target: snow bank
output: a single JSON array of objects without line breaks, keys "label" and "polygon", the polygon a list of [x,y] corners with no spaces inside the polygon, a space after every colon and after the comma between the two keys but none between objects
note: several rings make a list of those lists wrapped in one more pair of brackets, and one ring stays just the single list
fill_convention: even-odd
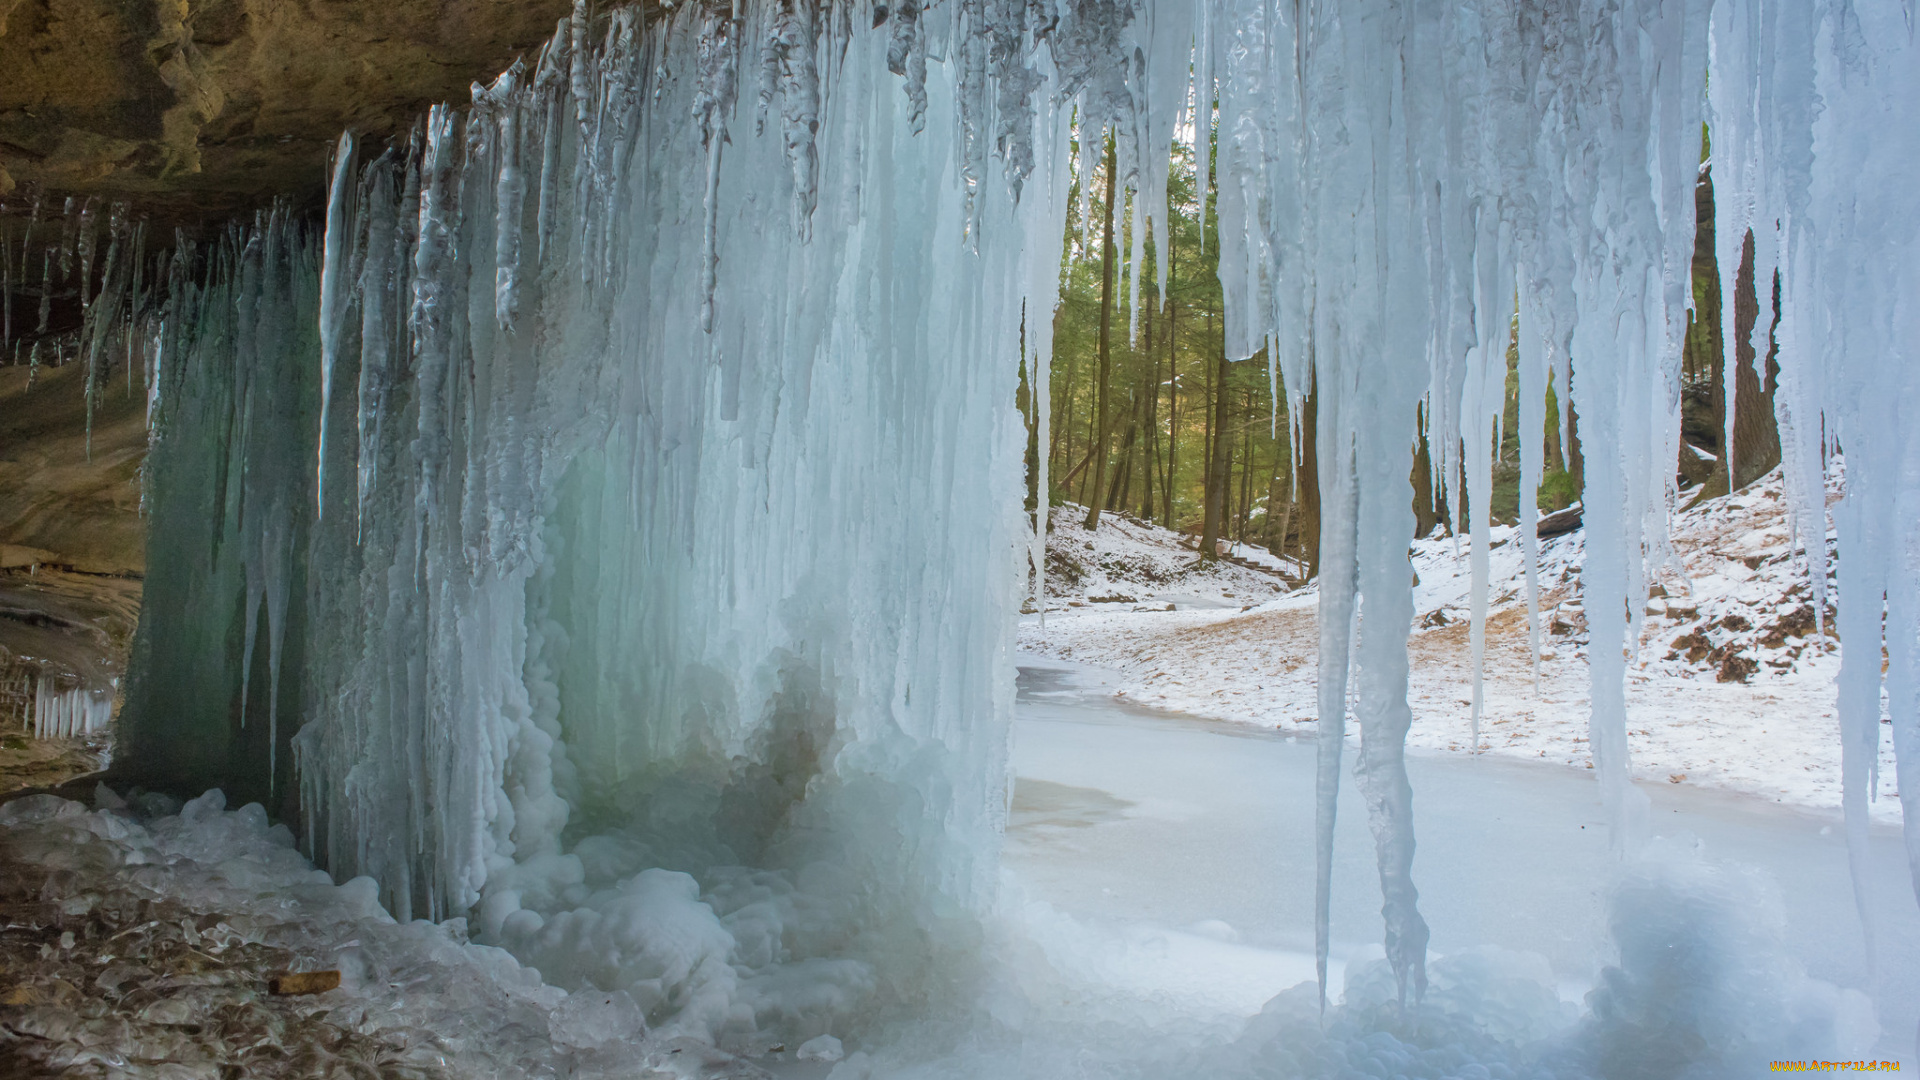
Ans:
[{"label": "snow bank", "polygon": [[[1129,610],[1136,603],[1156,607],[1246,607],[1269,599],[1286,590],[1286,579],[1223,560],[1204,561],[1197,550],[1197,540],[1124,514],[1103,513],[1096,530],[1084,528],[1086,509],[1069,502],[1051,510],[1047,540],[1047,596],[1049,612]],[[1234,557],[1280,570],[1282,561],[1261,550],[1235,544],[1230,550]]]},{"label": "snow bank", "polygon": [[[1804,551],[1789,523],[1782,473],[1778,470],[1744,490],[1679,512],[1672,530],[1673,561],[1654,575],[1640,619],[1640,649],[1628,667],[1629,740],[1637,778],[1729,789],[1795,805],[1836,809],[1841,801],[1840,751],[1832,683],[1839,666],[1833,641],[1821,643],[1812,621]],[[1124,675],[1118,694],[1141,704],[1303,733],[1316,731],[1316,596],[1312,589],[1244,612],[1113,613],[1049,623],[1044,639],[1029,617],[1021,629],[1021,647],[1039,653],[1114,668]],[[1488,636],[1480,749],[1485,752],[1589,768],[1587,637],[1581,577],[1584,529],[1540,542],[1541,647],[1537,685],[1528,649],[1523,553],[1514,527],[1490,528]],[[1471,748],[1471,540],[1436,535],[1410,545],[1415,575],[1409,747],[1461,752]],[[1874,816],[1892,822],[1900,816],[1890,731],[1883,735]]]}]

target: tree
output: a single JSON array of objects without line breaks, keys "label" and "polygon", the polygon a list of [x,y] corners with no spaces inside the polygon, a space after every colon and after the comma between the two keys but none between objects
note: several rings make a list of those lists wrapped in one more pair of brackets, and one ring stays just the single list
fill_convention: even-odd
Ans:
[{"label": "tree", "polygon": [[1756,372],[1754,337],[1760,311],[1755,278],[1755,238],[1750,230],[1742,237],[1741,258],[1734,282],[1733,415],[1732,444],[1727,446],[1726,344],[1723,340],[1721,280],[1716,252],[1715,205],[1711,168],[1703,168],[1696,189],[1696,236],[1691,268],[1695,311],[1691,313],[1683,354],[1683,440],[1717,459],[1711,461],[1682,447],[1678,470],[1683,481],[1699,485],[1693,502],[1722,495],[1751,484],[1779,464],[1781,452],[1774,412],[1774,395],[1778,372],[1776,335],[1779,321],[1779,277],[1776,271],[1772,285],[1772,313],[1764,369]]},{"label": "tree", "polygon": [[1104,199],[1103,240],[1101,262],[1101,301],[1097,348],[1098,386],[1094,428],[1096,432],[1089,454],[1092,461],[1091,492],[1084,527],[1090,530],[1097,528],[1101,511],[1101,486],[1111,435],[1110,391],[1111,387],[1111,329],[1115,248],[1113,232],[1113,220],[1117,179],[1117,158],[1114,138],[1109,133],[1106,138],[1106,188]]},{"label": "tree", "polygon": [[1210,449],[1204,499],[1204,519],[1200,548],[1203,558],[1210,559],[1217,557],[1217,544],[1226,516],[1226,505],[1231,479],[1231,441],[1228,431],[1228,360],[1223,340],[1216,359],[1216,372],[1212,385],[1212,418],[1210,422]]}]

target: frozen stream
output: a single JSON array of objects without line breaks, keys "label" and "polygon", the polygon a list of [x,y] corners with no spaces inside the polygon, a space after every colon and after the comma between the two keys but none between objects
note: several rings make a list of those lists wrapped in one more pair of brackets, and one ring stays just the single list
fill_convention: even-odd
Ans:
[{"label": "frozen stream", "polygon": [[[1116,983],[1184,996],[1193,1004],[1250,1013],[1280,990],[1312,976],[1313,744],[1248,727],[1138,708],[1111,698],[1112,676],[1099,669],[1022,655],[1013,758],[1018,783],[1005,860],[1009,879],[1027,896],[1119,940],[1110,975]],[[1414,867],[1435,956],[1483,943],[1542,954],[1551,964],[1564,999],[1580,1000],[1609,956],[1604,907],[1614,872],[1599,797],[1591,776],[1561,768],[1410,751],[1420,844]],[[1641,785],[1653,801],[1656,833],[1702,844],[1704,855],[1759,867],[1777,883],[1787,914],[1791,950],[1814,978],[1869,992],[1881,1018],[1880,1057],[1911,1057],[1920,997],[1920,919],[1894,829],[1875,831],[1871,872],[1879,961],[1868,975],[1837,815],[1786,809],[1745,797],[1656,782]],[[1332,926],[1335,959],[1379,957],[1380,896],[1363,806],[1351,778],[1342,786]]]}]

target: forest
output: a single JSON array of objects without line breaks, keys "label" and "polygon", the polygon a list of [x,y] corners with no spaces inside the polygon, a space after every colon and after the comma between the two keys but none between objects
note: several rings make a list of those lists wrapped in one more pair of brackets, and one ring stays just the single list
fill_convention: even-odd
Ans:
[{"label": "forest", "polygon": [[[1171,149],[1166,253],[1157,252],[1151,230],[1142,239],[1138,311],[1128,306],[1134,178],[1119,174],[1122,157],[1108,134],[1096,171],[1072,175],[1052,357],[1047,447],[1041,448],[1030,383],[1023,366],[1018,400],[1028,429],[1028,511],[1037,501],[1037,454],[1046,453],[1050,506],[1073,506],[1091,528],[1103,514],[1118,514],[1184,532],[1206,558],[1228,543],[1255,545],[1297,562],[1306,579],[1316,572],[1319,524],[1313,387],[1287,388],[1263,353],[1240,361],[1225,355],[1217,227],[1214,129],[1205,140],[1175,141]],[[1758,364],[1754,333],[1761,309],[1754,279],[1755,240],[1748,231],[1736,280],[1732,477],[1728,472],[1728,383],[1708,136],[1703,130],[1689,318],[1680,371],[1681,441],[1674,477],[1683,505],[1740,489],[1779,465],[1781,450],[1772,404],[1779,368],[1774,332],[1779,319],[1779,276],[1772,283],[1764,365]],[[1540,512],[1566,511],[1581,498],[1582,466],[1577,411],[1569,406],[1566,438],[1560,434],[1559,387],[1548,385]],[[1421,416],[1411,479],[1418,536],[1462,527],[1465,484],[1458,475],[1439,475]],[[1520,468],[1517,338],[1509,347],[1505,410],[1497,435],[1491,515],[1496,523],[1517,523]],[[1571,528],[1578,518],[1565,513],[1542,530]],[[1166,262],[1164,294],[1157,284],[1160,259]],[[1081,162],[1077,130],[1070,161]]]}]

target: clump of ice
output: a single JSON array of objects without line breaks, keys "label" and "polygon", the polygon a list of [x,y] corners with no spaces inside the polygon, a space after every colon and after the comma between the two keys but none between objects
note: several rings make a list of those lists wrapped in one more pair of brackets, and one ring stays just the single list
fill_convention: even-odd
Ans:
[{"label": "clump of ice", "polygon": [[1789,928],[1776,889],[1756,872],[1699,858],[1679,845],[1664,843],[1628,871],[1615,896],[1610,921],[1619,961],[1602,971],[1599,985],[1587,998],[1589,1013],[1578,1042],[1601,1076],[1750,1076],[1790,1051],[1793,1058],[1853,1059],[1868,1055],[1879,1032],[1873,1005],[1863,994],[1810,978],[1785,947]]},{"label": "clump of ice", "polygon": [[632,1039],[647,1032],[645,1017],[638,1004],[624,991],[583,990],[571,994],[555,1009],[549,1019],[548,1032],[556,1045],[587,1049],[597,1049],[610,1043]]},{"label": "clump of ice", "polygon": [[842,1044],[838,1039],[830,1035],[822,1035],[803,1043],[795,1053],[796,1059],[802,1061],[838,1062],[845,1056]]}]

